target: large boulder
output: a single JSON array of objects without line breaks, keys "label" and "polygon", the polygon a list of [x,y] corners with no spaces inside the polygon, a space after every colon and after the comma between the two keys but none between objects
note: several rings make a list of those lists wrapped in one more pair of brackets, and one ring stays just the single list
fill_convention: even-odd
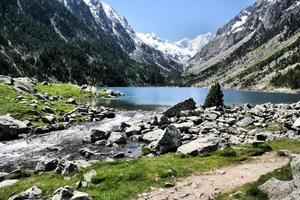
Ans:
[{"label": "large boulder", "polygon": [[8,115],[4,115],[6,116],[0,116],[0,141],[3,140],[15,139],[18,138],[18,135],[21,134],[27,133],[28,129],[26,123],[23,122],[15,119],[12,117]]},{"label": "large boulder", "polygon": [[11,197],[7,200],[28,200],[32,199],[33,200],[40,199],[40,198],[42,194],[42,190],[37,187],[38,186],[32,186],[34,187],[30,188],[27,190],[17,195]]},{"label": "large boulder", "polygon": [[179,147],[177,151],[177,152],[187,155],[197,156],[201,154],[211,152],[217,150],[218,146],[218,142],[216,139],[206,138],[199,138],[197,139]]},{"label": "large boulder", "polygon": [[78,165],[77,165],[73,162],[72,162],[65,160],[60,160],[56,167],[55,172],[59,173],[63,175],[69,175],[71,174],[79,171],[79,169]]},{"label": "large boulder", "polygon": [[181,134],[180,130],[175,127],[174,125],[169,125],[165,130],[160,136],[159,139],[153,142],[149,145],[150,149],[160,155],[163,154],[174,151],[178,150],[177,149],[181,144]]},{"label": "large boulder", "polygon": [[92,199],[89,195],[89,194],[83,192],[75,191],[73,197],[69,200],[92,200]]},{"label": "large boulder", "polygon": [[196,108],[196,104],[194,100],[191,98],[190,98],[186,100],[182,102],[181,102],[170,108],[163,113],[165,116],[170,117],[180,116],[181,111],[192,110],[194,110]]},{"label": "large boulder", "polygon": [[274,178],[271,179],[259,187],[260,190],[267,194],[269,199],[276,200],[281,200],[283,199],[291,193],[292,193],[295,188],[294,182],[292,181],[281,181]]}]

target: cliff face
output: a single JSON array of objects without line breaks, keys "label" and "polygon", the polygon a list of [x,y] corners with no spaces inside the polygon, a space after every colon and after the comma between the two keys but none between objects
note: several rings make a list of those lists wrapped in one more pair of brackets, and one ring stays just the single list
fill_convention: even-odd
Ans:
[{"label": "cliff face", "polygon": [[223,27],[218,30],[216,38],[206,45],[195,57],[190,60],[187,73],[189,78],[187,84],[202,86],[210,85],[213,81],[218,81],[227,87],[242,88],[261,89],[269,86],[272,79],[279,73],[284,73],[290,69],[299,66],[294,64],[299,63],[299,35],[300,13],[300,1],[296,0],[260,0],[252,6],[242,11],[236,17]]}]

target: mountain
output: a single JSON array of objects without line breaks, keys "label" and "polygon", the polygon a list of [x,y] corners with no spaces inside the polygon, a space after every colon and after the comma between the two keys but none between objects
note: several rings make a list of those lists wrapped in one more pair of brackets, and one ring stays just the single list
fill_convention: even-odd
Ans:
[{"label": "mountain", "polygon": [[192,39],[185,38],[177,42],[173,43],[166,40],[163,40],[154,33],[137,33],[138,38],[148,45],[164,53],[166,57],[167,57],[176,61],[179,63],[185,63],[204,47],[206,44],[214,38],[214,34],[210,33],[204,34],[205,35],[200,35],[195,38],[191,40]]},{"label": "mountain", "polygon": [[136,40],[135,34],[128,24],[125,18],[119,16],[108,6],[97,0],[54,0],[50,1],[38,0],[1,0],[0,5],[0,73],[12,76],[28,76],[43,80],[55,80],[65,82],[74,82],[80,84],[88,83],[100,85],[166,85],[179,84],[181,65],[175,61],[166,59],[162,53]]},{"label": "mountain", "polygon": [[[208,86],[217,81],[221,82],[225,87],[235,88],[260,89],[270,89],[278,87],[300,88],[299,66],[300,58],[299,49],[300,32],[299,28],[300,20],[300,0],[259,0],[254,5],[243,10],[233,19],[217,31],[216,37],[211,41],[198,53],[189,61],[189,66],[186,75],[187,85]],[[286,80],[280,83],[276,83],[279,78]]]},{"label": "mountain", "polygon": [[101,22],[99,23],[104,31],[112,36],[126,53],[133,59],[139,62],[158,66],[164,71],[168,74],[180,74],[177,72],[181,72],[183,68],[182,64],[171,58],[167,57],[158,49],[151,47],[146,44],[140,39],[132,28],[129,24],[125,17],[122,16],[114,10],[111,6],[104,2],[99,0],[84,0],[89,7],[91,12],[96,20]]}]

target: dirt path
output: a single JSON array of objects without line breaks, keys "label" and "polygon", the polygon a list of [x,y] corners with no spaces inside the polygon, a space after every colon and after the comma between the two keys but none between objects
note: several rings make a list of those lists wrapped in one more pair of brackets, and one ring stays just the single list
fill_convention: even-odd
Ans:
[{"label": "dirt path", "polygon": [[258,180],[260,176],[273,171],[285,165],[289,162],[288,158],[281,157],[277,157],[274,153],[268,153],[264,155],[256,158],[255,160],[250,162],[235,166],[231,166],[220,169],[205,175],[199,176],[192,176],[184,179],[176,184],[175,187],[170,188],[158,189],[154,189],[148,193],[144,193],[139,196],[138,200],[177,200],[181,199],[188,200],[207,200],[216,194],[230,191],[237,187],[244,185],[244,184]]}]

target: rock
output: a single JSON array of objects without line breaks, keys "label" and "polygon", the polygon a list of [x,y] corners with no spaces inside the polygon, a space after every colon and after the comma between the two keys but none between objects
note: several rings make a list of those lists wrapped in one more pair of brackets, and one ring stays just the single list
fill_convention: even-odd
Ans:
[{"label": "rock", "polygon": [[0,116],[0,141],[3,140],[7,140],[14,139],[18,138],[19,134],[23,134],[28,132],[28,128],[26,124],[26,123],[23,122],[15,119],[12,117],[8,115],[4,115],[6,116]]},{"label": "rock", "polygon": [[300,189],[298,189],[296,190],[291,193],[286,197],[282,200],[299,200],[300,196]]},{"label": "rock", "polygon": [[50,83],[46,81],[43,81],[41,84],[45,86],[46,86],[50,85]]},{"label": "rock", "polygon": [[51,199],[52,200],[68,200],[73,197],[73,194],[74,192],[72,188],[68,186],[63,187],[59,188],[53,193],[53,195]]},{"label": "rock", "polygon": [[51,115],[46,116],[42,117],[42,121],[45,123],[52,124],[54,124],[56,120],[55,116]]},{"label": "rock", "polygon": [[35,200],[40,198],[42,194],[42,190],[37,187],[38,186],[32,186],[34,187],[30,188],[27,190],[17,195],[11,197],[7,200],[26,200],[33,199]]},{"label": "rock", "polygon": [[125,129],[125,134],[129,137],[133,135],[137,135],[141,133],[142,128],[139,126],[133,125]]},{"label": "rock", "polygon": [[14,80],[14,87],[18,90],[22,92],[32,93],[36,92],[36,90],[34,86],[36,82],[34,80],[27,77],[23,77],[25,78],[16,78],[12,79]]},{"label": "rock", "polygon": [[6,188],[7,187],[13,185],[19,181],[20,180],[14,179],[10,180],[5,180],[0,182],[0,189]]},{"label": "rock", "polygon": [[249,115],[245,117],[244,118],[236,124],[241,127],[246,127],[253,124],[255,120],[254,119],[251,115]]},{"label": "rock", "polygon": [[271,179],[259,187],[259,189],[263,191],[264,193],[268,194],[268,198],[274,200],[281,200],[290,194],[295,188],[293,181],[281,181],[274,178]]},{"label": "rock", "polygon": [[76,189],[80,189],[81,187],[86,188],[88,187],[88,182],[83,180],[81,180],[77,182],[76,185]]},{"label": "rock", "polygon": [[175,186],[175,184],[168,182],[167,181],[164,185],[165,188],[170,188]]},{"label": "rock", "polygon": [[48,113],[54,114],[54,113],[53,109],[48,106],[45,106],[42,110],[43,112]]},{"label": "rock", "polygon": [[56,170],[55,168],[55,172],[60,173],[63,175],[68,175],[78,171],[79,170],[77,165],[75,163],[68,161],[64,160],[60,160],[58,164]]},{"label": "rock", "polygon": [[[6,177],[10,174],[5,172],[4,172],[0,172],[0,182],[6,179]],[[0,77],[1,77],[1,76],[0,75]]]},{"label": "rock", "polygon": [[156,116],[157,120],[157,125],[163,125],[170,124],[171,123],[168,117],[167,117],[163,115],[158,115],[160,116]]},{"label": "rock", "polygon": [[181,146],[178,148],[177,152],[181,153],[185,155],[189,155],[196,156],[205,153],[211,152],[217,150],[218,146],[218,142],[212,139],[206,138],[199,138],[191,142]]},{"label": "rock", "polygon": [[291,163],[290,165],[291,165],[292,172],[295,184],[297,188],[300,188],[300,158],[299,156],[295,158],[294,158]]},{"label": "rock", "polygon": [[80,155],[81,155],[86,158],[88,159],[92,156],[95,155],[94,152],[93,152],[86,148],[82,149],[79,150]]},{"label": "rock", "polygon": [[125,122],[122,122],[119,129],[121,130],[119,131],[124,131],[126,127],[127,128],[131,126],[131,125]]},{"label": "rock", "polygon": [[105,118],[111,119],[115,118],[116,114],[113,112],[112,112],[106,111],[108,112],[103,112],[102,114],[104,119]]},{"label": "rock", "polygon": [[256,139],[256,140],[261,141],[268,141],[273,139],[273,137],[274,137],[272,132],[260,132],[262,133],[258,133],[255,135]]},{"label": "rock", "polygon": [[17,169],[15,170],[14,170],[7,175],[6,174],[5,179],[17,179],[21,177],[22,173],[21,169]]},{"label": "rock", "polygon": [[300,118],[299,118],[294,122],[293,127],[293,128],[298,129],[300,129]]},{"label": "rock", "polygon": [[113,158],[117,159],[120,158],[124,158],[125,157],[125,153],[121,152],[115,154],[114,153]]},{"label": "rock", "polygon": [[51,159],[47,160],[38,162],[36,166],[34,171],[37,172],[51,171],[55,170],[57,166],[59,161],[56,159]]},{"label": "rock", "polygon": [[173,125],[181,131],[186,131],[193,127],[194,125],[195,124],[191,121],[187,122],[184,122],[179,124],[175,124]]},{"label": "rock", "polygon": [[160,155],[163,154],[174,151],[178,150],[177,149],[181,144],[181,134],[180,130],[175,127],[174,125],[171,125],[167,127],[164,132],[157,141],[152,142],[149,146],[151,150],[156,152],[156,153]]},{"label": "rock", "polygon": [[14,83],[14,81],[11,77],[3,75],[0,75],[0,83],[3,83],[7,85],[13,85]]},{"label": "rock", "polygon": [[92,200],[88,194],[83,192],[75,191],[73,197],[69,200]]},{"label": "rock", "polygon": [[92,132],[90,135],[90,139],[92,143],[96,143],[95,142],[100,140],[104,140],[108,139],[110,135],[108,134],[110,133],[100,130],[94,130],[90,131]]},{"label": "rock", "polygon": [[127,143],[126,139],[125,134],[118,132],[115,132],[111,133],[111,134],[109,138],[108,137],[108,142],[112,143],[121,144],[125,144]]},{"label": "rock", "polygon": [[83,175],[84,176],[84,180],[88,182],[91,182],[93,177],[97,175],[97,172],[94,170],[92,170],[88,172]]},{"label": "rock", "polygon": [[183,111],[190,110],[194,110],[196,108],[196,104],[194,100],[191,98],[186,100],[182,102],[181,102],[170,108],[163,113],[165,116],[170,117],[180,116],[180,112]]},{"label": "rock", "polygon": [[165,131],[161,129],[158,129],[151,131],[145,134],[142,139],[147,142],[150,143],[159,139],[164,132]]},{"label": "rock", "polygon": [[71,98],[70,97],[67,101],[67,103],[75,105],[77,104],[75,99]]}]

